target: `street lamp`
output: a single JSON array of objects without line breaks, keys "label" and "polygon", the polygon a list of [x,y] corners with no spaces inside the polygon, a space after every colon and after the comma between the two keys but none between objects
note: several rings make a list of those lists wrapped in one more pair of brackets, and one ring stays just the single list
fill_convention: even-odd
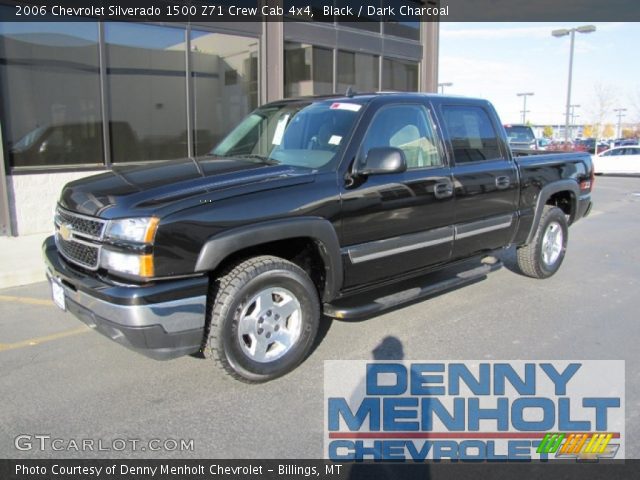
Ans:
[{"label": "street lamp", "polygon": [[522,124],[526,124],[526,112],[527,114],[526,106],[527,96],[532,96],[535,94],[532,92],[525,92],[521,93],[517,93],[517,96],[522,97],[523,97],[523,101],[522,120]]},{"label": "street lamp", "polygon": [[618,118],[617,129],[617,138],[621,138],[622,137],[621,132],[621,121],[622,117],[627,116],[622,112],[626,112],[628,110],[625,108],[620,108],[618,109],[614,109]]},{"label": "street lamp", "polygon": [[575,118],[580,115],[575,114],[575,109],[581,107],[581,105],[575,104],[571,104],[570,107],[571,124],[572,126],[570,132],[570,137],[573,138],[573,126],[575,126]]},{"label": "street lamp", "polygon": [[443,94],[444,92],[444,87],[450,87],[454,84],[451,82],[445,82],[443,83],[438,83],[438,86],[440,90],[440,93]]},{"label": "street lamp", "polygon": [[593,25],[584,25],[575,28],[567,29],[558,29],[551,32],[553,36],[559,38],[570,34],[570,47],[569,68],[568,79],[567,96],[565,118],[565,141],[568,142],[570,115],[571,96],[572,74],[574,49],[575,37],[575,32],[582,33],[591,33],[596,31],[596,27]]}]

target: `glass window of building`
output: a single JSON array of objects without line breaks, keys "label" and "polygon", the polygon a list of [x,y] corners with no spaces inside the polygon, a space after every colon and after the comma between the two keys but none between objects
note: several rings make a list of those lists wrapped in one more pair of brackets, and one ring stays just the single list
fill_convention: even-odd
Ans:
[{"label": "glass window of building", "polygon": [[[341,15],[336,18],[338,24],[346,27],[364,30],[374,33],[379,33],[381,28],[381,20],[384,20],[379,14],[383,5],[383,0],[334,0],[335,6],[343,11],[349,7],[353,13],[353,16],[345,15]],[[357,15],[360,11],[360,16]]]},{"label": "glass window of building", "polygon": [[128,23],[105,23],[107,57],[107,80],[109,100],[111,155],[114,162],[127,162],[179,158],[187,155],[186,70],[186,34],[185,29]]},{"label": "glass window of building", "polygon": [[258,39],[196,30],[191,32],[191,60],[194,112],[194,150],[196,155],[206,154],[236,125],[252,110],[258,107]]},{"label": "glass window of building", "polygon": [[420,15],[410,15],[409,13],[417,11],[417,9],[423,8],[430,5],[420,1],[404,0],[402,3],[406,8],[403,15],[400,14],[400,6],[391,0],[384,0],[384,5],[394,7],[394,11],[395,15],[386,16],[383,24],[383,34],[395,36],[417,41],[420,40]]},{"label": "glass window of building", "polygon": [[333,53],[331,49],[305,44],[289,42],[285,42],[284,61],[284,69],[285,97],[291,97],[324,94],[333,93]]},{"label": "glass window of building", "polygon": [[356,92],[371,92],[379,90],[379,56],[351,52],[339,51],[337,57],[337,92],[345,92],[349,86],[352,86]]},{"label": "glass window of building", "polygon": [[419,64],[415,62],[385,58],[383,61],[383,69],[382,73],[383,83],[382,90],[407,91],[418,91],[418,78]]},{"label": "glass window of building", "polygon": [[98,26],[96,22],[56,23],[0,22],[0,95],[2,99],[2,119],[9,164],[13,167],[51,167],[76,164],[99,164],[103,162],[103,153],[99,69]]}]

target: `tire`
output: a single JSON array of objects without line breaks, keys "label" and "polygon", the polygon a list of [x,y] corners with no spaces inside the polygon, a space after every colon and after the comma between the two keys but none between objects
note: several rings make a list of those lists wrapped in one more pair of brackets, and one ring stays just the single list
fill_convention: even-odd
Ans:
[{"label": "tire", "polygon": [[259,256],[238,263],[228,269],[212,283],[210,293],[210,323],[207,342],[204,353],[214,359],[215,363],[228,374],[241,381],[252,383],[264,382],[286,374],[299,365],[310,352],[317,334],[320,317],[320,304],[316,287],[303,269],[288,261],[274,256]]},{"label": "tire", "polygon": [[566,217],[563,211],[555,206],[546,205],[544,209],[533,239],[530,244],[517,248],[517,264],[523,274],[530,277],[540,279],[547,278],[555,274],[562,264],[566,251],[568,236],[568,226]]}]

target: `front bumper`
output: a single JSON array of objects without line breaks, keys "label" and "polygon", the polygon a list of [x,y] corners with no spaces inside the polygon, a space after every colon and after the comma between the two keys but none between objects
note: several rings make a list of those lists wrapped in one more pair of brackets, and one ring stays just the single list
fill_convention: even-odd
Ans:
[{"label": "front bumper", "polygon": [[47,278],[60,284],[64,290],[67,310],[91,327],[120,344],[154,359],[165,360],[199,351],[203,339],[206,311],[207,277],[199,277],[164,281],[142,286],[114,285],[94,276],[90,276],[72,268],[59,256],[53,237],[49,237],[42,246],[47,269]]}]

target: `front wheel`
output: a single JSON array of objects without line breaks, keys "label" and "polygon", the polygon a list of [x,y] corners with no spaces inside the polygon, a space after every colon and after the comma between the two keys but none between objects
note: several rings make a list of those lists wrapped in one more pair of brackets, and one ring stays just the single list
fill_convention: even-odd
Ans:
[{"label": "front wheel", "polygon": [[212,284],[212,307],[208,342],[206,348],[225,372],[244,382],[263,382],[280,376],[294,369],[309,353],[317,333],[320,316],[320,307],[317,290],[306,272],[293,263],[277,257],[262,256],[249,259],[234,266]]},{"label": "front wheel", "polygon": [[547,205],[545,206],[532,242],[525,246],[518,248],[517,253],[517,262],[520,269],[525,275],[538,279],[547,278],[555,274],[562,264],[566,251],[568,236],[568,226],[565,214],[562,210],[556,207]]}]

